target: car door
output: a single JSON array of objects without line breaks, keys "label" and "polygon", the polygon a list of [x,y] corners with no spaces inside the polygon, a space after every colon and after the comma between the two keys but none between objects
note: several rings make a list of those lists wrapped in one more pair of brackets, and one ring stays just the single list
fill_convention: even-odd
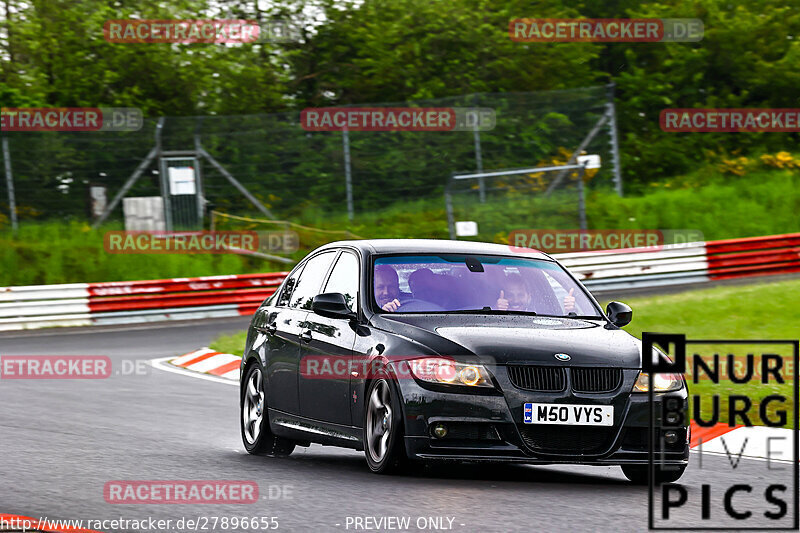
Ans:
[{"label": "car door", "polygon": [[301,336],[304,330],[302,326],[311,306],[311,300],[316,294],[324,279],[336,254],[335,250],[318,254],[308,259],[287,282],[272,311],[268,314],[267,323],[264,327],[268,340],[267,383],[266,392],[268,405],[273,409],[296,415],[300,414],[298,386],[298,372],[301,353]]},{"label": "car door", "polygon": [[299,351],[299,326],[290,318],[289,303],[291,295],[306,263],[300,263],[287,277],[271,305],[260,307],[255,314],[253,325],[256,331],[252,349],[261,354],[265,363],[265,390],[270,408],[288,413],[299,414],[299,402],[296,387],[296,371],[292,367],[293,354]]},{"label": "car door", "polygon": [[[301,416],[328,423],[351,426],[350,405],[350,367],[356,335],[353,321],[346,319],[327,318],[312,312],[305,318],[304,331],[308,332],[308,341],[301,347],[302,357],[299,381],[300,407]],[[342,251],[337,259],[325,284],[319,293],[343,293],[352,311],[358,312],[359,261],[356,255],[349,251]]]}]

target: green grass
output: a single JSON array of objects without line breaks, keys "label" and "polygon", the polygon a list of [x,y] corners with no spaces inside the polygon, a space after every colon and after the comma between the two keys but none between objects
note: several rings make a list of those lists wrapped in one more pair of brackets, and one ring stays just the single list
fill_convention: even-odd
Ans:
[{"label": "green grass", "polygon": [[[646,193],[621,197],[609,190],[590,192],[587,198],[587,218],[590,229],[700,229],[707,240],[766,235],[800,231],[800,170],[756,170],[743,177],[719,174],[712,167],[678,180],[651,186]],[[476,198],[458,197],[454,199],[455,220],[474,220],[478,222],[480,234],[475,240],[505,243],[509,232],[515,229],[546,228],[578,228],[574,195],[568,204],[556,197],[548,200],[531,194],[494,195],[483,205]],[[405,200],[382,210],[357,213],[353,222],[349,222],[343,214],[333,215],[320,212],[306,213],[304,223],[330,229],[345,229],[365,238],[449,238],[444,201],[440,196]]]},{"label": "green grass", "polygon": [[717,178],[710,184],[702,187],[687,185],[679,187],[653,187],[651,192],[640,196],[621,198],[612,194],[596,199],[589,199],[587,216],[594,228],[667,229],[698,229],[703,231],[706,240],[713,240],[794,232],[800,231],[800,219],[797,215],[800,210],[800,171],[761,170],[742,177],[728,177],[723,180]]},{"label": "green grass", "polygon": [[243,331],[237,333],[219,336],[209,346],[211,349],[219,352],[232,354],[241,357],[243,354],[244,346],[246,341],[247,331]]},{"label": "green grass", "polygon": [[[756,339],[791,340],[800,337],[800,280],[757,283],[752,285],[709,288],[673,294],[625,299],[634,310],[634,321],[624,329],[640,339],[643,331],[666,333],[684,333],[688,339]],[[785,406],[772,402],[766,413],[775,420],[777,409],[785,409],[789,418],[793,415],[792,388],[793,372],[784,384],[762,384],[758,382],[738,386],[723,378],[718,385],[704,379],[689,385],[691,395],[699,395],[701,399],[701,416],[707,421],[711,414],[711,396],[720,395],[721,422],[727,422],[727,397],[731,394],[745,394],[754,402],[750,412],[752,424],[763,425],[756,410],[759,403],[768,394],[782,394],[788,399]],[[241,356],[245,342],[246,332],[218,337],[210,346],[212,349]],[[712,348],[726,354],[728,348],[736,354],[763,348],[751,345],[741,347],[716,345]],[[777,349],[772,347],[765,350],[789,357],[787,348]],[[794,427],[790,419],[787,427]],[[708,354],[707,349],[702,352],[704,356]]]},{"label": "green grass", "polygon": [[273,263],[268,265],[262,260],[230,254],[114,254],[105,252],[103,238],[106,231],[123,229],[118,225],[110,224],[93,231],[86,223],[46,222],[25,222],[21,224],[19,234],[13,237],[8,231],[0,233],[0,286],[85,282],[119,281],[271,271],[282,270],[285,266]]},{"label": "green grass", "polygon": [[[713,169],[707,169],[704,179],[694,176],[650,187],[647,193],[622,197],[610,190],[594,191],[587,196],[587,221],[590,229],[646,229],[701,230],[707,240],[766,235],[800,231],[800,170],[756,170],[743,177],[717,174]],[[474,193],[471,197],[460,195],[453,200],[455,220],[475,220],[478,224],[480,233],[474,240],[507,243],[508,234],[515,229],[575,229],[579,224],[574,193],[566,204],[564,192],[547,199],[533,193],[523,194],[518,192],[492,195],[484,204],[479,203]],[[342,213],[336,214],[307,210],[297,222],[331,230],[346,230],[365,238],[450,238],[443,197],[425,197],[400,201],[386,208],[369,212],[357,212],[352,222]],[[221,220],[220,229],[266,229],[256,224],[245,226]],[[304,240],[317,246],[323,242],[308,235]]]},{"label": "green grass", "polygon": [[685,333],[687,338],[704,339],[720,338],[739,339],[797,339],[800,334],[800,281],[759,282],[758,278],[754,278],[754,284],[710,288],[665,295],[629,298],[624,301],[634,309],[634,320],[623,329],[638,337],[645,331],[668,333]]}]

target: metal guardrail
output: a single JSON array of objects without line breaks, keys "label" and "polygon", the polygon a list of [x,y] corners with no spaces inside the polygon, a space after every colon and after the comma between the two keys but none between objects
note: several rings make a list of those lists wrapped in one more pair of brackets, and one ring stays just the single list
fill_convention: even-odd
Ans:
[{"label": "metal guardrail", "polygon": [[589,289],[595,291],[607,291],[700,283],[709,282],[706,242],[696,242],[678,245],[665,245],[655,252],[651,249],[627,249],[608,251],[584,252],[554,255],[565,266]]},{"label": "metal guardrail", "polygon": [[0,331],[59,326],[82,326],[209,318],[249,315],[269,296],[282,281],[287,272],[119,282],[8,287],[0,287]]},{"label": "metal guardrail", "polygon": [[707,256],[709,264],[709,277],[714,280],[773,274],[780,274],[800,272],[800,233],[760,237],[745,239],[737,239],[717,241],[707,243]]},{"label": "metal guardrail", "polygon": [[754,276],[800,272],[800,233],[662,246],[661,250],[634,249],[588,252],[554,255],[567,267],[592,291],[607,291],[693,284],[719,280]]},{"label": "metal guardrail", "polygon": [[[8,287],[0,287],[0,331],[59,326],[77,326],[195,319],[249,315],[280,285],[287,272],[119,282]],[[800,272],[800,233],[664,246],[660,249],[644,248],[582,252],[554,255],[592,291],[602,291],[695,284],[716,280],[754,276]]]}]

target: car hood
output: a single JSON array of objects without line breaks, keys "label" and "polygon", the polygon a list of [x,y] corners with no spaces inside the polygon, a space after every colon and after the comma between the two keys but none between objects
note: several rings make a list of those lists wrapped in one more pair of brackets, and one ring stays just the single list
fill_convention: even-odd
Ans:
[{"label": "car hood", "polygon": [[605,321],[546,317],[503,315],[408,315],[381,315],[380,326],[384,329],[419,342],[442,355],[476,355],[483,361],[490,364],[525,363],[557,365],[566,363],[556,358],[554,354],[567,354],[570,359],[566,364],[577,366],[597,366],[627,368],[641,368],[641,341],[620,329],[605,329]]}]

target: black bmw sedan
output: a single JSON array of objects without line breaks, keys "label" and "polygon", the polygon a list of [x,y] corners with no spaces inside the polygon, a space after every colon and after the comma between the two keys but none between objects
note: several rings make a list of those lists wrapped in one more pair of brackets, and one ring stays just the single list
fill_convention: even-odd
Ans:
[{"label": "black bmw sedan", "polygon": [[[641,371],[641,342],[620,328],[630,322],[633,313],[626,305],[612,301],[604,312],[589,291],[548,254],[494,244],[431,240],[365,240],[330,243],[314,251],[295,267],[278,290],[257,309],[249,329],[241,369],[241,432],[245,448],[252,454],[286,455],[312,442],[364,450],[371,471],[389,473],[407,461],[497,461],[551,464],[620,465],[627,478],[640,483],[648,478],[649,452],[654,451],[654,475],[658,482],[678,480],[688,463],[689,430],[682,415],[671,426],[661,419],[662,406],[669,398],[685,409],[688,394],[682,375],[660,374],[651,377]],[[647,400],[652,386],[654,406]],[[652,411],[654,432],[649,432]]]}]

